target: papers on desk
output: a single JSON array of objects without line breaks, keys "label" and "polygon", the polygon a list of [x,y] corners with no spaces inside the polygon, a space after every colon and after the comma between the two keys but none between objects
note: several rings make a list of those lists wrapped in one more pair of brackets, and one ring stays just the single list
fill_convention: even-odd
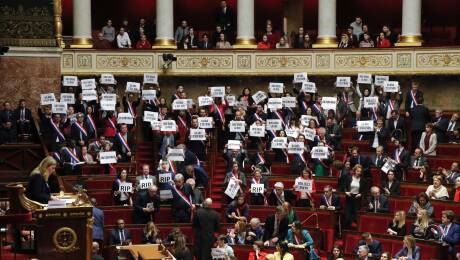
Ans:
[{"label": "papers on desk", "polygon": [[52,200],[48,202],[48,209],[55,208],[59,208],[66,207],[66,200],[64,199],[60,199],[58,200]]}]

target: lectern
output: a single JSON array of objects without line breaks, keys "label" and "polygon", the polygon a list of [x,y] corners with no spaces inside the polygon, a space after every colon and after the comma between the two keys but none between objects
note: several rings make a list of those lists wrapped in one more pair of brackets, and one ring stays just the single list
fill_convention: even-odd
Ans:
[{"label": "lectern", "polygon": [[148,260],[167,260],[174,259],[172,255],[163,245],[159,244],[147,244],[143,245],[134,245],[122,246],[116,247],[119,251],[118,259],[123,260],[139,259]]},{"label": "lectern", "polygon": [[84,191],[80,191],[76,194],[56,194],[57,197],[66,202],[60,207],[52,208],[45,204],[38,203],[27,198],[24,193],[26,189],[20,184],[9,184],[8,186],[11,202],[20,204],[13,207],[20,207],[33,213],[33,224],[35,224],[35,239],[37,258],[42,259],[91,260],[92,244],[92,207],[87,196]]}]

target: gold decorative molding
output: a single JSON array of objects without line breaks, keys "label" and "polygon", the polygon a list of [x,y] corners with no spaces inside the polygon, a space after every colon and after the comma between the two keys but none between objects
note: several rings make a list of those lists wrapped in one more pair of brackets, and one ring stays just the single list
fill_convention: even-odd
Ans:
[{"label": "gold decorative molding", "polygon": [[411,68],[412,62],[412,54],[410,53],[398,53],[397,56],[397,67],[400,68]]},{"label": "gold decorative molding", "polygon": [[429,53],[425,54],[417,54],[417,67],[459,67],[460,65],[460,53]]},{"label": "gold decorative molding", "polygon": [[334,37],[326,37],[322,36],[324,37],[318,37],[317,42],[311,47],[316,48],[338,48],[337,39],[334,35]]},{"label": "gold decorative molding", "polygon": [[401,36],[400,36],[399,40],[395,45],[395,46],[400,47],[418,47],[422,46],[423,42],[423,37],[420,35],[403,35]]},{"label": "gold decorative molding", "polygon": [[78,54],[77,57],[77,67],[80,69],[91,69],[92,67],[92,56],[89,54]]},{"label": "gold decorative molding", "polygon": [[330,63],[331,55],[329,54],[317,54],[316,57],[316,67],[319,69],[329,69],[330,67]]},{"label": "gold decorative molding", "polygon": [[251,55],[238,55],[237,58],[237,68],[240,69],[250,69],[251,67]]},{"label": "gold decorative molding", "polygon": [[123,69],[152,69],[154,64],[153,63],[153,56],[151,55],[147,56],[143,55],[120,55],[114,54],[116,55],[96,55],[96,69],[110,70]]},{"label": "gold decorative molding", "polygon": [[208,55],[204,56],[200,55],[177,55],[176,68],[179,69],[233,69],[233,56],[229,55]]},{"label": "gold decorative molding", "polygon": [[72,228],[68,227],[63,227],[55,231],[53,235],[53,243],[57,252],[63,253],[67,253],[72,252],[78,250],[76,246],[78,238],[77,233]]},{"label": "gold decorative molding", "polygon": [[63,54],[61,59],[62,67],[63,70],[68,69],[73,69],[74,67],[73,63],[73,59],[74,55],[72,54]]},{"label": "gold decorative molding", "polygon": [[55,34],[57,45],[58,47],[65,48],[65,44],[63,40],[62,33],[63,29],[62,16],[62,5],[61,0],[53,0],[54,19],[55,21]]},{"label": "gold decorative molding", "polygon": [[392,54],[336,54],[335,57],[335,67],[340,69],[347,68],[390,68],[392,65]]},{"label": "gold decorative molding", "polygon": [[256,69],[292,69],[294,68],[299,69],[305,69],[312,68],[312,55],[258,55],[256,52]]}]

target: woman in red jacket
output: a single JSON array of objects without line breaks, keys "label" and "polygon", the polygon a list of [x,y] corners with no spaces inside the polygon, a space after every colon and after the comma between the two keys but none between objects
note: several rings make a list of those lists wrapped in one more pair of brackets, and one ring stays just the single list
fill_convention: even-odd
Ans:
[{"label": "woman in red jacket", "polygon": [[249,253],[248,260],[265,260],[268,253],[264,252],[263,251],[263,242],[259,240],[260,241],[255,241],[253,247],[254,250]]},{"label": "woman in red jacket", "polygon": [[260,49],[269,49],[271,48],[270,43],[269,41],[268,43],[268,36],[264,34],[262,38],[262,41],[258,43],[257,48]]},{"label": "woman in red jacket", "polygon": [[379,37],[377,39],[377,47],[380,48],[389,48],[391,47],[391,43],[389,39],[387,38],[386,37],[384,33],[382,31],[379,35]]}]

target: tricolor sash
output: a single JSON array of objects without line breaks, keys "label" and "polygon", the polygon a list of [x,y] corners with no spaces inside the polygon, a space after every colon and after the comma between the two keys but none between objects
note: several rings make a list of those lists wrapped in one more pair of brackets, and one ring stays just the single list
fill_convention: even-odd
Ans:
[{"label": "tricolor sash", "polygon": [[97,137],[97,128],[94,121],[91,116],[92,115],[87,115],[88,120],[90,125],[94,132],[95,136],[96,139]]},{"label": "tricolor sash", "polygon": [[373,120],[376,122],[378,118],[377,113],[377,109],[374,107],[371,108],[372,112]]},{"label": "tricolor sash", "polygon": [[261,154],[259,153],[257,153],[257,156],[259,160],[258,164],[265,164],[265,160]]},{"label": "tricolor sash", "polygon": [[306,102],[304,101],[302,101],[302,107],[305,112],[307,111],[308,107]]},{"label": "tricolor sash", "polygon": [[88,133],[87,133],[86,129],[77,122],[75,122],[74,125],[76,125],[76,126],[82,134],[86,137],[88,137]]},{"label": "tricolor sash", "polygon": [[418,105],[416,98],[416,92],[412,91],[409,93],[411,93],[412,101],[414,106]]},{"label": "tricolor sash", "polygon": [[281,199],[281,198],[276,192],[276,190],[273,191],[273,192],[278,201],[281,206],[285,201]]},{"label": "tricolor sash", "polygon": [[65,146],[64,151],[67,155],[71,157],[71,161],[75,161],[73,162],[71,162],[71,164],[78,163],[80,163],[80,161],[76,154],[71,150],[67,147],[66,148]]},{"label": "tricolor sash", "polygon": [[390,100],[389,101],[389,106],[392,112],[394,110],[395,102],[396,101]]},{"label": "tricolor sash", "polygon": [[128,152],[132,152],[131,151],[128,144],[127,140],[124,138],[122,134],[118,132],[116,135],[116,138],[118,138],[120,142],[125,148]]},{"label": "tricolor sash", "polygon": [[186,204],[190,206],[191,209],[192,207],[192,200],[191,196],[187,197],[185,193],[178,189],[177,189],[176,185],[172,185],[174,190],[175,190],[175,191],[184,202],[186,202]]},{"label": "tricolor sash", "polygon": [[256,118],[256,120],[258,120],[262,121],[262,118],[256,113],[254,113],[254,115]]},{"label": "tricolor sash", "polygon": [[401,163],[401,161],[400,156],[403,150],[403,148],[400,148],[399,152],[395,152],[397,162],[400,163]]},{"label": "tricolor sash", "polygon": [[134,118],[135,116],[135,112],[131,102],[129,101],[126,102],[128,106],[128,111]]},{"label": "tricolor sash", "polygon": [[60,142],[64,142],[65,141],[65,137],[61,130],[59,128],[52,120],[51,118],[50,121],[50,122],[59,139]]},{"label": "tricolor sash", "polygon": [[109,123],[111,128],[116,129],[116,125],[115,124],[112,120],[111,118],[107,118],[107,119]]},{"label": "tricolor sash", "polygon": [[226,123],[225,122],[225,117],[224,115],[220,110],[217,104],[214,104],[215,108],[216,109],[219,116],[221,120],[222,124]]},{"label": "tricolor sash", "polygon": [[185,121],[186,120],[181,119],[183,118],[179,116],[178,118],[181,123],[184,127],[186,129],[188,129],[187,125]]},{"label": "tricolor sash", "polygon": [[181,99],[177,93],[175,93],[174,96],[176,99]]},{"label": "tricolor sash", "polygon": [[169,160],[168,161],[171,171],[175,174],[176,174],[176,171],[173,161]]},{"label": "tricolor sash", "polygon": [[321,107],[317,105],[317,103],[313,104],[313,107],[318,114],[321,114],[322,112],[322,111]]},{"label": "tricolor sash", "polygon": [[307,165],[306,159],[304,157],[303,153],[301,154],[297,154],[298,157],[302,160],[305,165]]},{"label": "tricolor sash", "polygon": [[54,152],[52,153],[54,154],[52,154],[55,159],[59,162],[61,162],[61,158],[59,154],[60,153]]},{"label": "tricolor sash", "polygon": [[282,116],[276,111],[273,112],[276,114],[276,115],[281,121],[284,128],[286,127],[286,125]]}]

